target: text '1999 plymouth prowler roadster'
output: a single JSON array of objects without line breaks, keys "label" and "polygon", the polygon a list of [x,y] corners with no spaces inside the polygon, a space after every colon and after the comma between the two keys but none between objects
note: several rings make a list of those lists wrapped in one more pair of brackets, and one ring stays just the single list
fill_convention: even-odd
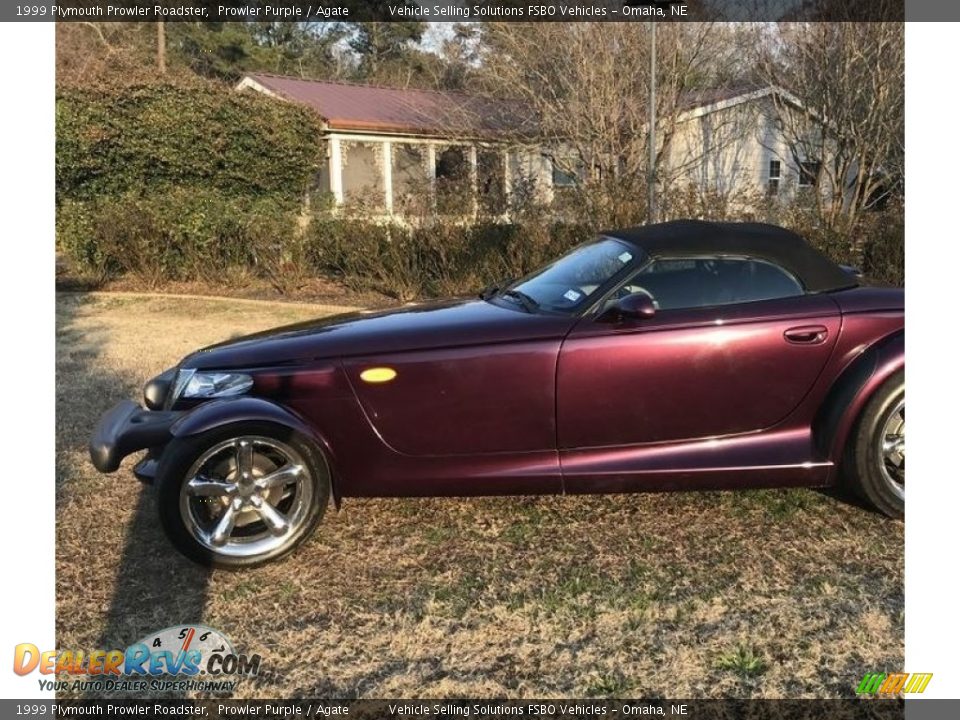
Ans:
[{"label": "text '1999 plymouth prowler roadster'", "polygon": [[904,294],[902,289],[861,287],[855,274],[835,264],[788,230],[768,225],[679,221],[605,233],[523,279],[487,290],[478,298],[447,301],[373,313],[353,313],[260,333],[199,350],[145,385],[143,403],[123,401],[102,417],[90,444],[92,462],[102,472],[115,472],[126,455],[148,448],[133,473],[157,485],[161,523],[177,549],[198,562],[225,567],[250,566],[286,555],[313,532],[332,497],[492,495],[819,486],[845,482],[886,515],[902,516],[904,505]]}]

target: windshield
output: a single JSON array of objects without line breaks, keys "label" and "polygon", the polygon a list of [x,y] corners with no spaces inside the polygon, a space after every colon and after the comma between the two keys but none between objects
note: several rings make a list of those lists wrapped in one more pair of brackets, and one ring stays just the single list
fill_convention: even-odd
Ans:
[{"label": "windshield", "polygon": [[640,251],[627,243],[610,238],[604,238],[580,246],[548,265],[509,286],[501,295],[525,307],[557,312],[572,312],[586,305],[597,297],[598,290],[605,287],[609,281],[634,262]]}]

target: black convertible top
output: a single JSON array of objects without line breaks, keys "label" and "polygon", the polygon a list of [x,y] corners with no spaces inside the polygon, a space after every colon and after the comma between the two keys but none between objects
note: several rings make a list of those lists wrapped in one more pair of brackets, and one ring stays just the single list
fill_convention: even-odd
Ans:
[{"label": "black convertible top", "polygon": [[605,232],[601,235],[632,243],[653,257],[678,257],[694,255],[739,255],[763,259],[780,266],[795,275],[809,292],[820,292],[850,288],[858,284],[855,278],[810,245],[800,236],[782,227],[761,223],[715,222],[696,220],[678,220],[668,222]]}]

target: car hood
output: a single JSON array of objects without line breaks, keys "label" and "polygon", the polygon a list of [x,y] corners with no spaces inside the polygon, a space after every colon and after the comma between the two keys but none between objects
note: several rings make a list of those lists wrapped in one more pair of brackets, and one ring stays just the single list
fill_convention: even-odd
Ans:
[{"label": "car hood", "polygon": [[386,354],[435,348],[554,338],[564,336],[575,320],[567,316],[530,314],[503,304],[475,299],[455,300],[406,306],[397,309],[376,312],[360,311],[303,322],[228,340],[197,351],[183,359],[182,367],[204,369],[252,368],[265,366],[292,365],[315,359]]}]

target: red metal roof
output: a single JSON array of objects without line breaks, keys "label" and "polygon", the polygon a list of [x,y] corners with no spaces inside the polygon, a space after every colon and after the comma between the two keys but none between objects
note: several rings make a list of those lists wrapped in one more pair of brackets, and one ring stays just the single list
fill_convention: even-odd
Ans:
[{"label": "red metal roof", "polygon": [[368,131],[438,136],[482,136],[522,130],[526,121],[523,113],[515,103],[471,96],[459,93],[395,88],[324,81],[317,81],[260,73],[252,73],[247,76],[268,91],[288,100],[308,106],[317,112],[331,129],[351,131]]},{"label": "red metal roof", "polygon": [[[316,81],[264,73],[251,73],[246,76],[269,92],[287,100],[307,106],[317,112],[331,129],[343,131],[408,134],[438,137],[501,137],[507,134],[534,134],[536,124],[534,114],[521,103],[474,96],[461,93],[398,88],[327,81]],[[684,92],[679,99],[679,110],[691,110],[767,90],[777,90],[756,85],[737,85],[729,87],[706,89]]]}]

